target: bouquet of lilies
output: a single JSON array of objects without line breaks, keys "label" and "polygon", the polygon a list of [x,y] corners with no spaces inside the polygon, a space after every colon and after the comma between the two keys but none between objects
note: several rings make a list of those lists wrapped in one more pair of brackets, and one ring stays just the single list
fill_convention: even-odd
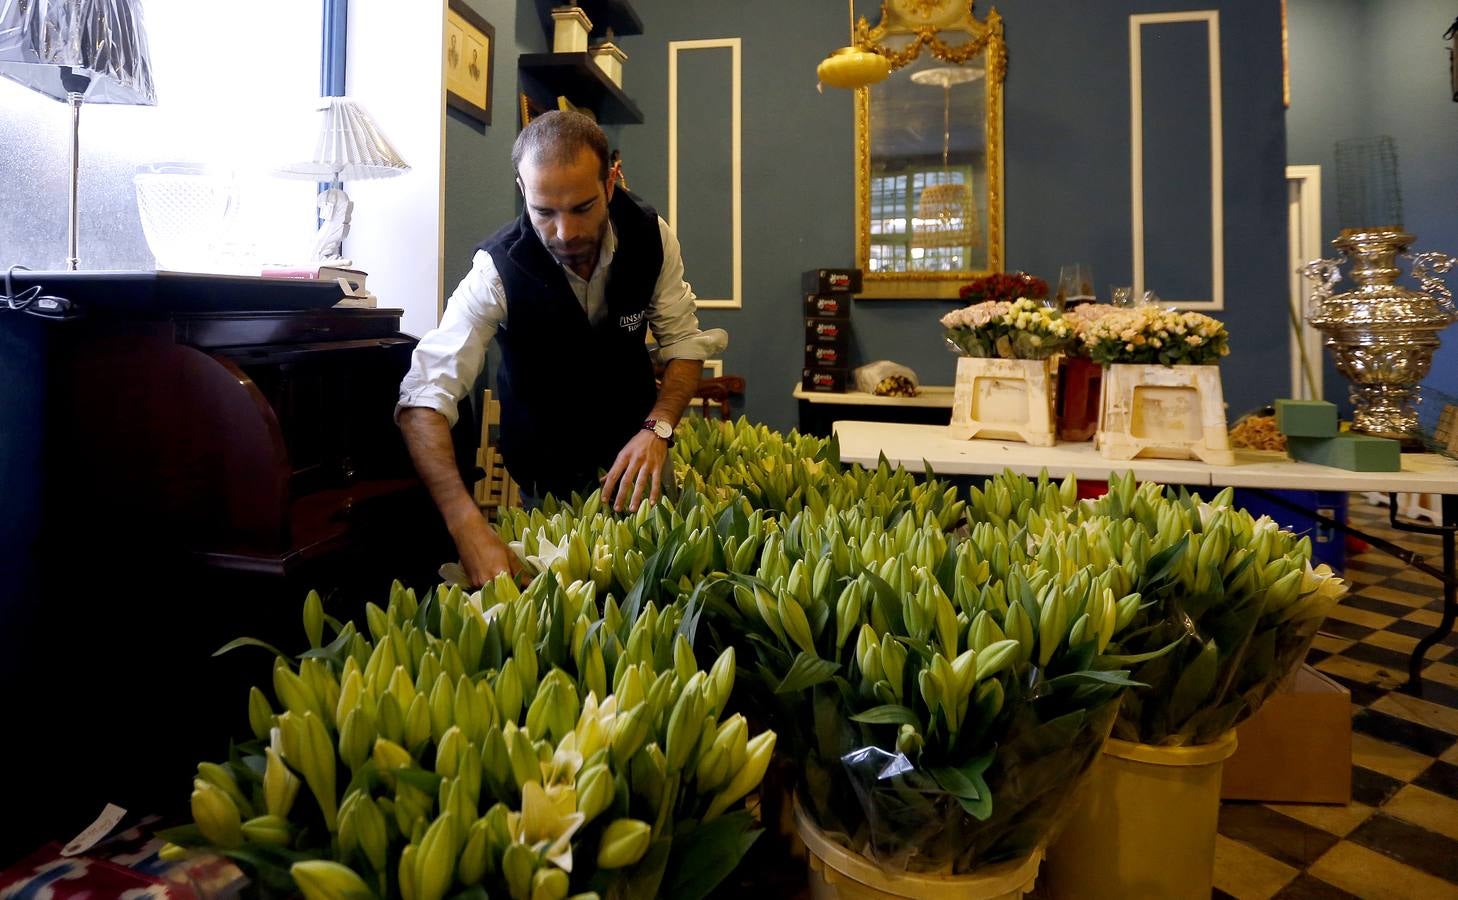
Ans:
[{"label": "bouquet of lilies", "polygon": [[1022,297],[1011,301],[994,300],[984,301],[949,313],[940,320],[951,348],[969,357],[1035,360],[1042,360],[1064,351],[1074,342],[1074,329],[1057,310],[1042,305],[1029,298]]},{"label": "bouquet of lilies", "polygon": [[892,526],[855,508],[784,517],[765,541],[753,572],[727,576],[733,592],[712,598],[704,621],[722,641],[737,641],[749,660],[746,688],[781,736],[800,769],[798,796],[806,812],[823,830],[888,869],[966,873],[988,864],[1024,856],[1048,839],[1078,778],[1098,755],[1129,681],[1104,654],[1139,612],[1141,597],[1123,592],[1112,574],[1089,568],[1085,534],[1066,533],[1035,554],[1017,529],[982,525],[960,539],[932,521],[901,515]]},{"label": "bouquet of lilies", "polygon": [[1024,529],[1028,543],[1039,547],[1073,532],[1087,536],[1091,563],[1099,570],[1112,571],[1117,590],[1132,590],[1143,598],[1130,624],[1109,643],[1108,659],[1131,669],[1133,679],[1149,686],[1126,695],[1113,735],[1139,743],[1173,745],[1210,743],[1253,714],[1303,660],[1319,625],[1348,587],[1328,566],[1310,564],[1310,540],[1282,529],[1268,517],[1256,518],[1232,506],[1229,488],[1207,501],[1151,483],[1136,486],[1131,474],[1111,480],[1109,493],[1097,500],[1077,502],[1019,476],[1003,475],[989,481],[985,489],[973,489],[968,511],[971,521]]},{"label": "bouquet of lilies", "polygon": [[167,832],[169,857],[204,846],[250,866],[265,893],[321,898],[378,898],[509,897],[515,900],[562,900],[567,897],[703,897],[732,870],[757,834],[740,801],[760,782],[774,749],[774,732],[751,733],[745,717],[724,713],[735,678],[734,650],[724,650],[706,671],[700,668],[683,630],[683,607],[621,609],[611,595],[600,605],[592,581],[565,583],[550,570],[521,592],[505,574],[473,597],[442,588],[422,602],[398,585],[387,608],[367,606],[368,638],[347,622],[324,644],[325,620],[317,593],[306,601],[304,617],[312,648],[295,661],[279,653],[273,672],[274,705],[259,687],[250,693],[249,718],[256,739],[238,746],[225,763],[200,763],[191,796],[194,824]]}]

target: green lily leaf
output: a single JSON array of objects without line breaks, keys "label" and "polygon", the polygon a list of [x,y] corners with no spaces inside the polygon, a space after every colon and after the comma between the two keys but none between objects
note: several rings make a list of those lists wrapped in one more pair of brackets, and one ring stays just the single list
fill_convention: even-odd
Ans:
[{"label": "green lily leaf", "polygon": [[851,720],[859,723],[877,725],[891,724],[898,725],[908,724],[919,727],[919,721],[914,711],[904,705],[888,704],[871,708],[863,712],[850,716]]},{"label": "green lily leaf", "polygon": [[217,657],[242,647],[249,646],[259,647],[268,651],[281,658],[288,659],[288,655],[272,645],[259,639],[248,637],[240,637],[229,642],[214,652],[212,656]]},{"label": "green lily leaf", "polygon": [[1189,542],[1188,535],[1184,535],[1177,542],[1149,559],[1146,568],[1146,574],[1143,583],[1152,586],[1163,584],[1172,574],[1174,569],[1187,549]]},{"label": "green lily leaf", "polygon": [[699,900],[708,896],[736,867],[763,831],[756,827],[752,814],[745,810],[739,810],[675,835],[668,867],[663,876],[659,896]]},{"label": "green lily leaf", "polygon": [[1215,685],[1219,663],[1218,648],[1213,640],[1206,643],[1203,648],[1180,675],[1170,696],[1168,708],[1168,719],[1171,727],[1177,727],[1188,719],[1210,695]]},{"label": "green lily leaf", "polygon": [[321,658],[336,664],[342,666],[345,657],[349,652],[353,637],[356,632],[352,621],[344,624],[333,641],[323,647],[310,649],[300,654],[298,658]]},{"label": "green lily leaf", "polygon": [[802,651],[795,658],[789,670],[775,689],[775,693],[780,694],[799,692],[829,680],[840,667],[838,663],[820,658]]}]

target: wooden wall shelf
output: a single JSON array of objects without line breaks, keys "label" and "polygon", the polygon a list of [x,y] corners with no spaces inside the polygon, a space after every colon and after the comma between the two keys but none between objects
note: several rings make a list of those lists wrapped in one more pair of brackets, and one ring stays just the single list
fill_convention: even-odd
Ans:
[{"label": "wooden wall shelf", "polygon": [[523,77],[523,89],[548,108],[555,108],[557,96],[565,96],[576,105],[594,109],[601,124],[641,124],[644,119],[640,109],[592,60],[588,53],[538,53],[522,55],[519,59],[519,69]]}]

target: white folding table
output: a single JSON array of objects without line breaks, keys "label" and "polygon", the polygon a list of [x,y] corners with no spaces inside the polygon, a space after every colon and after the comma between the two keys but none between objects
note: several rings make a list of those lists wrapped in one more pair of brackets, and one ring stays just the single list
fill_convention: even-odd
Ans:
[{"label": "white folding table", "polygon": [[833,426],[842,462],[875,466],[883,455],[891,463],[917,472],[927,467],[942,476],[989,476],[1005,470],[1034,477],[1045,471],[1051,477],[1106,481],[1110,476],[1132,471],[1137,480],[1217,489],[1229,486],[1267,491],[1282,489],[1360,492],[1441,494],[1443,525],[1431,527],[1398,520],[1395,496],[1391,505],[1391,524],[1397,529],[1437,535],[1442,539],[1443,557],[1441,569],[1413,552],[1310,510],[1305,510],[1280,495],[1265,493],[1273,502],[1303,512],[1332,527],[1357,536],[1441,581],[1445,593],[1441,623],[1418,643],[1409,661],[1409,689],[1421,691],[1420,670],[1427,650],[1452,632],[1458,613],[1458,562],[1455,558],[1455,532],[1458,528],[1458,461],[1433,453],[1403,453],[1400,472],[1359,472],[1293,461],[1280,452],[1237,450],[1233,466],[1213,466],[1199,461],[1154,459],[1110,460],[1100,455],[1091,442],[1057,444],[1050,447],[1035,447],[1013,441],[952,439],[945,426],[838,420]]}]

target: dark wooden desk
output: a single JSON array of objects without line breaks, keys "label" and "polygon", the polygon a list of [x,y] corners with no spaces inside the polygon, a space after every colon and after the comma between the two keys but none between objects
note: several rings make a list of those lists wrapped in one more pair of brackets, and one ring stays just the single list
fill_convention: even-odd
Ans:
[{"label": "dark wooden desk", "polygon": [[168,803],[185,813],[195,762],[225,756],[228,736],[247,734],[245,685],[269,683],[271,660],[260,650],[210,657],[226,641],[246,633],[292,652],[304,649],[299,616],[304,595],[316,587],[336,618],[357,617],[365,601],[385,602],[392,578],[428,586],[440,561],[455,557],[438,516],[417,480],[391,415],[415,340],[400,334],[397,310],[327,309],[302,312],[95,314],[60,321],[0,310],[0,480],[5,500],[0,522],[0,685],[0,770],[11,773],[0,828],[0,865],[50,838],[76,833],[109,801],[140,810]]}]

